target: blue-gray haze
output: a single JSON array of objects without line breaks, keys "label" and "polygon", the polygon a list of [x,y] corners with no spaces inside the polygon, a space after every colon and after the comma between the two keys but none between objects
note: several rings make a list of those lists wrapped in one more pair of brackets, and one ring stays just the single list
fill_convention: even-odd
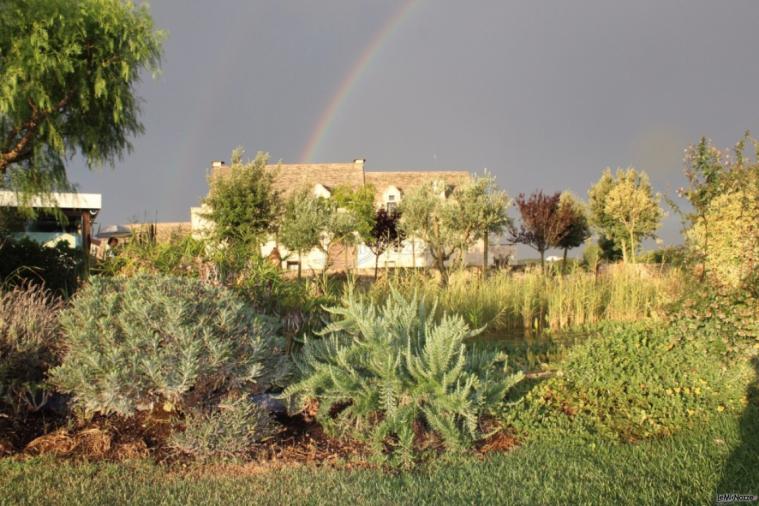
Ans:
[{"label": "blue-gray haze", "polygon": [[[420,0],[388,35],[342,103],[313,161],[333,162],[366,157],[369,170],[490,169],[510,195],[541,189],[549,191],[569,189],[582,197],[604,167],[633,165],[648,172],[657,190],[672,196],[682,184],[682,149],[705,134],[721,146],[731,146],[747,128],[759,132],[759,29],[759,0],[576,0],[494,1]],[[99,220],[103,224],[138,220],[185,221],[206,191],[206,171],[212,159],[227,160],[233,147],[243,144],[251,156],[264,149],[276,160],[297,161],[321,114],[366,47],[402,4],[397,0],[235,0],[205,1],[153,0],[152,10],[156,25],[168,31],[162,75],[156,81],[147,76],[139,86],[146,134],[134,140],[134,151],[111,168],[89,173],[78,159],[71,162],[70,174],[82,191],[102,192],[105,204]],[[669,243],[679,241],[679,221],[670,213],[660,234]]]}]

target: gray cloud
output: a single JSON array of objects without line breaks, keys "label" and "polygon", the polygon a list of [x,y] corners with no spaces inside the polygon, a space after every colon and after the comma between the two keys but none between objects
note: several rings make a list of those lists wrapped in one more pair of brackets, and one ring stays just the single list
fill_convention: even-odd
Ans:
[{"label": "gray cloud", "polygon": [[[471,1],[421,1],[383,44],[337,112],[334,123],[315,153],[319,161],[345,161],[365,156],[371,169],[490,169],[509,193],[569,189],[582,196],[604,167],[634,165],[649,172],[658,190],[670,193],[681,184],[682,148],[706,134],[722,145],[732,145],[747,127],[759,132],[759,102],[755,99],[759,72],[753,52],[759,45],[759,3],[752,0],[712,1],[701,0],[577,1]],[[169,31],[162,77],[156,81],[146,79],[138,89],[144,101],[145,135],[134,140],[135,150],[112,170],[88,173],[77,159],[72,162],[71,175],[83,191],[101,191],[104,195],[103,222],[121,222],[146,215],[163,221],[188,220],[188,210],[206,192],[205,171],[211,159],[226,159],[234,146],[244,145],[252,155],[259,148],[286,162],[296,161],[323,110],[362,51],[401,3],[364,0],[183,2],[156,0],[151,4],[157,25]],[[678,241],[677,219],[670,217],[662,232],[667,242]]]}]

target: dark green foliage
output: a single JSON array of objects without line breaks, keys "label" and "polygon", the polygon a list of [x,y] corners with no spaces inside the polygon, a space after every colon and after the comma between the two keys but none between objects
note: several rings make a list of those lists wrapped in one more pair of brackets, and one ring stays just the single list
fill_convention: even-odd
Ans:
[{"label": "dark green foliage", "polygon": [[677,246],[662,247],[654,250],[644,252],[639,256],[639,261],[644,263],[673,266],[674,267],[687,267],[689,263],[688,252],[685,246],[679,245]]},{"label": "dark green foliage", "polygon": [[46,247],[27,238],[16,240],[7,238],[0,240],[0,282],[7,285],[18,285],[26,283],[43,284],[47,289],[62,295],[72,295],[79,285],[83,261],[83,251],[71,248],[66,242],[60,242],[54,247]]},{"label": "dark green foliage", "polygon": [[95,277],[90,284],[81,290],[61,318],[66,354],[60,366],[51,372],[51,380],[61,391],[72,395],[74,403],[86,413],[115,413],[128,416],[139,410],[150,410],[156,405],[182,411],[212,405],[230,392],[261,392],[282,381],[287,370],[281,341],[275,334],[272,322],[254,313],[239,299],[226,289],[209,286],[192,279],[140,275],[129,279]]},{"label": "dark green foliage", "polygon": [[301,352],[295,359],[301,377],[282,394],[300,408],[315,400],[319,405],[317,419],[326,429],[335,434],[369,441],[374,453],[405,464],[412,462],[432,439],[439,438],[446,450],[462,450],[483,436],[481,423],[484,417],[497,407],[507,392],[522,376],[508,373],[505,354],[469,348],[464,341],[474,334],[461,317],[444,315],[439,323],[435,321],[434,308],[428,308],[416,299],[407,300],[394,291],[383,307],[349,300],[346,306],[330,309],[336,320],[326,328],[321,339],[307,339]]},{"label": "dark green foliage", "polygon": [[217,410],[209,412],[194,411],[184,418],[184,431],[172,434],[169,445],[177,451],[200,459],[240,457],[250,453],[255,444],[269,438],[276,433],[277,427],[266,410],[245,397],[231,397],[221,402]]},{"label": "dark green foliage", "polygon": [[525,437],[554,437],[564,434],[578,434],[626,441],[672,434],[690,427],[723,411],[740,413],[743,409],[745,386],[750,379],[750,369],[744,360],[726,361],[724,355],[726,348],[721,341],[707,338],[690,339],[676,327],[661,327],[649,324],[602,324],[589,339],[573,348],[559,365],[555,376],[538,385],[523,398],[519,407],[511,410],[505,417]]},{"label": "dark green foliage", "polygon": [[404,232],[400,225],[400,213],[393,211],[389,212],[383,208],[378,208],[375,213],[371,229],[369,231],[368,235],[363,238],[365,243],[375,256],[375,263],[374,278],[377,278],[379,258],[388,248],[400,246],[405,236]]},{"label": "dark green foliage", "polygon": [[571,193],[565,192],[561,194],[559,205],[559,209],[561,217],[560,221],[565,224],[565,230],[561,237],[557,243],[558,247],[564,250],[564,264],[566,262],[567,251],[580,246],[591,236],[590,227],[586,212],[583,204],[573,197]]},{"label": "dark green foliage", "polygon": [[49,368],[57,364],[60,345],[60,331],[58,321],[58,313],[62,306],[62,301],[39,285],[29,284],[12,289],[4,293],[0,291],[0,412],[8,412],[15,417],[24,415],[40,408],[47,400],[47,393],[44,387],[45,374]]},{"label": "dark green foliage", "polygon": [[601,233],[598,238],[598,245],[601,251],[601,258],[606,261],[611,262],[616,262],[623,259],[623,252],[620,243],[612,239]]},{"label": "dark green foliage", "polygon": [[65,158],[80,152],[91,166],[113,161],[131,148],[129,137],[142,132],[142,126],[138,119],[139,100],[134,93],[134,86],[144,70],[157,71],[163,34],[155,32],[147,7],[116,0],[4,0],[0,6],[0,139],[0,180],[8,179],[15,188],[34,192],[54,190],[67,187],[64,164]]},{"label": "dark green foliage", "polygon": [[374,200],[376,191],[373,185],[370,184],[354,189],[348,186],[339,186],[334,189],[331,196],[338,208],[342,208],[352,215],[355,226],[354,230],[360,237],[364,237],[370,232],[374,222],[375,209]]}]

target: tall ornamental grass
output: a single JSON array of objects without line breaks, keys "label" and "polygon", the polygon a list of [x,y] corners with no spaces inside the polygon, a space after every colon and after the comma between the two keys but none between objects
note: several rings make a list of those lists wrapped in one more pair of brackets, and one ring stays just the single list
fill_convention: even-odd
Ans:
[{"label": "tall ornamental grass", "polygon": [[447,287],[443,287],[433,278],[417,274],[395,276],[388,281],[378,283],[370,289],[370,297],[377,302],[387,298],[390,285],[406,294],[416,293],[428,300],[438,300],[441,310],[462,315],[472,327],[487,327],[487,332],[510,331],[564,330],[572,327],[597,323],[603,321],[631,321],[662,316],[667,305],[677,299],[684,289],[684,274],[676,269],[662,269],[639,265],[610,265],[605,271],[598,274],[586,272],[578,269],[565,275],[544,275],[538,270],[512,274],[503,272],[496,273],[484,280],[474,273],[462,272],[453,274]]}]

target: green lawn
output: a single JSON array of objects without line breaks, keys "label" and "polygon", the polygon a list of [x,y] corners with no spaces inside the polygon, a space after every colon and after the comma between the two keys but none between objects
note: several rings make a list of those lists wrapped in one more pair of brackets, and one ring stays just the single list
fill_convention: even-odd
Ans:
[{"label": "green lawn", "polygon": [[112,464],[100,463],[76,464],[40,459],[17,462],[8,459],[0,461],[0,503],[9,504],[398,504],[709,504],[714,502],[716,492],[759,493],[759,409],[751,406],[741,417],[721,416],[711,425],[664,440],[632,445],[598,443],[594,446],[566,440],[537,442],[517,450],[482,460],[469,457],[436,465],[412,472],[393,474],[372,470],[340,470],[310,467],[293,467],[250,476],[209,475],[204,477],[173,472],[150,463]]}]

